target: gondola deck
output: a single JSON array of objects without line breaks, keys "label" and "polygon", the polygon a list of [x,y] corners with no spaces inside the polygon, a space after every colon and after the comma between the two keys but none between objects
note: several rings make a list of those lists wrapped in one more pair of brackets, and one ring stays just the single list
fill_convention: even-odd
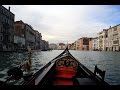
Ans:
[{"label": "gondola deck", "polygon": [[[67,47],[62,53],[55,58],[49,62],[38,71],[34,74],[31,73],[33,72],[29,72],[28,75],[23,75],[22,72],[21,68],[19,67],[14,68],[9,70],[8,71],[11,76],[4,82],[0,82],[0,84],[4,84],[3,85],[12,78],[13,80],[13,78],[18,80],[18,79],[22,78],[25,80],[19,85],[109,85],[108,83],[104,81],[105,73],[105,71],[103,71],[97,68],[97,66],[95,66],[95,68],[94,72],[92,72],[82,64],[76,59],[72,56]],[[99,75],[99,76],[95,74],[98,73]],[[20,75],[17,73],[21,73]],[[31,54],[30,52],[29,57]],[[31,58],[29,61],[30,62]],[[15,70],[17,71],[14,71]]]},{"label": "gondola deck", "polygon": [[[92,72],[88,69],[82,64],[73,57],[70,53],[67,47],[62,53],[47,64],[37,72],[28,80],[21,84],[24,85],[109,85],[108,83],[104,81],[105,71],[102,71],[96,67],[95,66],[95,71],[94,73]],[[95,74],[98,73],[101,75],[101,78]]]}]

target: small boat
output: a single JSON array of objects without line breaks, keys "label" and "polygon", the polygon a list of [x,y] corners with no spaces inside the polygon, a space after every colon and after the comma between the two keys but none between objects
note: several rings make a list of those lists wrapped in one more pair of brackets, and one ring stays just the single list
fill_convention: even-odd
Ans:
[{"label": "small boat", "polygon": [[[30,79],[24,80],[24,82],[20,85],[109,85],[108,83],[104,81],[105,73],[106,72],[101,70],[95,66],[95,68],[94,72],[91,71],[82,64],[76,59],[72,56],[67,47],[62,53],[48,63],[44,66],[38,71],[30,77],[28,78]],[[99,76],[97,75],[98,73],[99,75]]]}]

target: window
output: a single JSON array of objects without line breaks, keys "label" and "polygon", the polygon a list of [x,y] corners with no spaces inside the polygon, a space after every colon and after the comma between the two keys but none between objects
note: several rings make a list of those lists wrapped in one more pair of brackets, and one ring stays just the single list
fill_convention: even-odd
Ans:
[{"label": "window", "polygon": [[114,35],[113,33],[113,36],[117,36],[118,34],[119,33],[115,33]]},{"label": "window", "polygon": [[120,42],[117,40],[112,42],[114,43],[112,44],[118,44]]}]

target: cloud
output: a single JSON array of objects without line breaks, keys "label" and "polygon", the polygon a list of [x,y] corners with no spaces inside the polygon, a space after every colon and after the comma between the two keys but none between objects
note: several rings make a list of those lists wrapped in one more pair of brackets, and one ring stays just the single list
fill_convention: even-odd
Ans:
[{"label": "cloud", "polygon": [[[26,23],[30,24],[34,29],[39,31],[42,35],[43,39],[44,39],[50,42],[50,43],[67,42],[67,41],[71,43],[72,42],[73,42],[79,38],[85,36],[91,37],[96,36],[96,34],[106,28],[109,28],[109,26],[115,25],[120,23],[120,13],[118,8],[120,8],[120,6],[104,5],[10,5],[11,6],[11,10],[15,15],[15,20],[22,20]],[[8,7],[9,5],[5,5],[3,6]]]}]

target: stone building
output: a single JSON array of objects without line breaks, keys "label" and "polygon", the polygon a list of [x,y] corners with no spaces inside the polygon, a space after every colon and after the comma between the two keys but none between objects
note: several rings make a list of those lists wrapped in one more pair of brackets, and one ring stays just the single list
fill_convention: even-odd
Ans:
[{"label": "stone building", "polygon": [[107,45],[108,43],[108,29],[103,29],[103,31],[99,32],[98,35],[98,49],[101,51],[107,51],[108,47]]},{"label": "stone building", "polygon": [[58,46],[58,50],[64,50],[66,47],[67,46],[63,43],[58,43],[57,48]]},{"label": "stone building", "polygon": [[26,47],[30,47],[31,49],[35,49],[35,32],[32,26],[27,24],[26,22],[25,25],[25,35],[26,43]]},{"label": "stone building", "polygon": [[[25,50],[26,49],[29,47],[32,49],[40,49],[40,42],[42,38],[41,33],[37,32],[39,31],[34,30],[32,26],[27,24],[28,23],[24,23],[24,22],[20,20],[21,21],[16,21],[15,24],[15,31],[16,33],[14,37],[15,37],[14,40],[14,41],[18,41],[17,44],[20,46],[21,43],[23,49],[23,46]],[[16,46],[16,42],[14,43]]]},{"label": "stone building", "polygon": [[42,40],[41,32],[40,34],[36,29],[35,31],[35,49],[41,49],[41,44],[40,44]]},{"label": "stone building", "polygon": [[115,25],[117,26],[112,27],[111,26],[108,30],[108,51],[120,51],[120,25]]},{"label": "stone building", "polygon": [[42,38],[42,34],[40,32],[39,34],[40,41],[39,48],[40,50],[41,48]]},{"label": "stone building", "polygon": [[93,40],[92,39],[94,38],[89,38],[89,50],[92,51],[93,50],[92,45],[93,47]]},{"label": "stone building", "polygon": [[76,50],[76,42],[74,42],[73,44],[72,42],[70,49],[72,50]]},{"label": "stone building", "polygon": [[79,49],[80,43],[80,39],[79,39],[75,41],[75,50],[79,50],[80,48]]},{"label": "stone building", "polygon": [[15,29],[14,30],[15,34],[14,32],[14,44],[15,50],[24,49],[25,49],[25,32],[24,28],[25,26],[23,22],[21,21],[16,21],[14,24]]},{"label": "stone building", "polygon": [[96,37],[92,39],[92,50],[94,51],[98,50],[98,37]]},{"label": "stone building", "polygon": [[113,32],[113,51],[118,51],[119,49],[119,37],[118,30],[118,26],[115,26],[112,28]]},{"label": "stone building", "polygon": [[13,51],[14,49],[14,19],[15,15],[10,11],[10,6],[9,9],[6,9],[4,6],[0,5],[0,51]]},{"label": "stone building", "polygon": [[50,45],[49,43],[49,48],[53,50],[57,50],[57,45],[53,43],[51,43]]},{"label": "stone building", "polygon": [[89,42],[90,38],[86,37],[83,37],[75,41],[74,47],[75,46],[76,47],[75,50],[89,50]]},{"label": "stone building", "polygon": [[89,50],[89,38],[87,37],[83,37],[79,39],[81,40],[80,41],[79,50]]},{"label": "stone building", "polygon": [[67,44],[68,49],[71,50],[72,48],[72,44]]},{"label": "stone building", "polygon": [[43,40],[42,39],[41,45],[41,49],[42,51],[46,51],[49,50],[49,43],[47,41]]}]

